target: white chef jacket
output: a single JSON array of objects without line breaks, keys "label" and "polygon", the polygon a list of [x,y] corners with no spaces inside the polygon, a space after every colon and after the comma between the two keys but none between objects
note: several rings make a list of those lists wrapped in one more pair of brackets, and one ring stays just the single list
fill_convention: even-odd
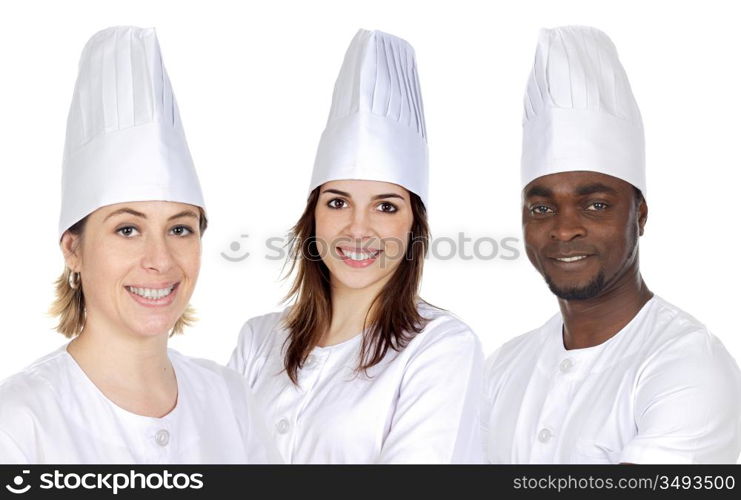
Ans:
[{"label": "white chef jacket", "polygon": [[600,345],[582,349],[565,350],[562,337],[562,318],[559,313],[540,328],[512,340],[501,347],[486,361],[485,399],[482,419],[488,460],[494,463],[735,463],[741,449],[741,376],[737,365],[718,339],[694,318],[655,295],[622,330]]},{"label": "white chef jacket", "polygon": [[266,417],[267,427],[286,463],[482,463],[484,459],[480,431],[480,408],[483,368],[483,353],[478,339],[468,326],[448,312],[420,303],[419,312],[431,321],[400,353],[390,350],[380,363],[368,370],[368,376],[357,372],[362,336],[358,335],[337,345],[314,348],[299,374],[299,387],[294,385],[285,372],[283,344],[289,334],[282,323],[288,310],[253,318],[244,325],[229,365],[246,377]]},{"label": "white chef jacket", "polygon": [[138,415],[122,409],[104,396],[67,351],[65,345],[0,384],[0,463],[130,463],[143,464],[212,463],[261,463],[274,461],[278,455],[267,439],[251,398],[249,389],[240,375],[211,361],[189,358],[169,348],[168,354],[177,378],[178,396],[175,408],[167,416],[156,418]]}]

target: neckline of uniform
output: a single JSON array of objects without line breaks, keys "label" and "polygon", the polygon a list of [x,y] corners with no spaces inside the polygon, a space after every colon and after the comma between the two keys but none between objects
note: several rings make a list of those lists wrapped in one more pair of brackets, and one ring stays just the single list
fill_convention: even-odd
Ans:
[{"label": "neckline of uniform", "polygon": [[360,339],[361,339],[364,332],[360,332],[355,334],[351,337],[338,343],[326,346],[320,346],[318,345],[314,347],[314,351],[321,353],[322,352],[330,352],[334,350],[338,350],[355,343]]},{"label": "neckline of uniform", "polygon": [[[336,344],[325,346],[315,346],[314,349],[317,352],[329,352],[332,350],[338,349],[356,342],[361,339],[367,330],[365,330],[355,334],[351,337]],[[426,302],[420,298],[416,303],[418,311],[427,309],[434,310],[440,310],[440,309]]]},{"label": "neckline of uniform", "polygon": [[140,423],[153,424],[159,424],[171,422],[179,415],[182,404],[183,397],[181,380],[178,376],[178,371],[173,360],[172,351],[168,348],[168,358],[172,366],[176,378],[177,390],[177,397],[176,402],[172,409],[165,415],[161,417],[155,417],[138,414],[121,407],[105,395],[101,389],[93,382],[67,349],[69,343],[61,348],[62,354],[70,365],[78,378],[84,380],[94,393],[108,403],[113,410],[124,418]]},{"label": "neckline of uniform", "polygon": [[566,355],[580,356],[588,354],[592,352],[598,352],[607,346],[618,341],[618,338],[624,336],[625,332],[629,331],[640,318],[646,314],[658,297],[654,294],[639,310],[631,319],[627,324],[612,336],[601,343],[594,346],[572,349],[566,349],[563,340],[563,318],[559,313],[558,329],[557,327],[559,341],[557,343],[561,354]]}]

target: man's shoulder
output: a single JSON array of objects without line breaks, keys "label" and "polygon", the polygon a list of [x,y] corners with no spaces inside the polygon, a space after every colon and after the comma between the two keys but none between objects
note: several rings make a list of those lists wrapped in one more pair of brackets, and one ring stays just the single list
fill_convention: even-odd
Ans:
[{"label": "man's shoulder", "polygon": [[522,366],[523,361],[527,364],[533,364],[544,343],[553,332],[554,328],[559,328],[561,324],[561,316],[559,312],[553,316],[540,326],[525,333],[523,333],[507,341],[488,357],[486,363],[486,372],[487,376],[492,376],[496,373],[508,370],[513,365],[518,365]]}]

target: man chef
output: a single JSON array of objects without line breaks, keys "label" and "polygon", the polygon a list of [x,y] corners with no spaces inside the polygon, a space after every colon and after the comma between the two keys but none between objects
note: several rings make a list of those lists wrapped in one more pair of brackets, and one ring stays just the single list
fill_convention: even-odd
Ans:
[{"label": "man chef", "polygon": [[522,164],[522,219],[526,254],[558,300],[560,312],[539,328],[511,340],[496,351],[487,362],[483,424],[488,461],[498,463],[735,463],[741,448],[741,376],[737,365],[718,339],[697,320],[650,291],[639,272],[638,238],[643,234],[648,214],[644,158],[644,140],[641,116],[614,46],[605,33],[591,27],[562,27],[541,32],[525,97]]}]

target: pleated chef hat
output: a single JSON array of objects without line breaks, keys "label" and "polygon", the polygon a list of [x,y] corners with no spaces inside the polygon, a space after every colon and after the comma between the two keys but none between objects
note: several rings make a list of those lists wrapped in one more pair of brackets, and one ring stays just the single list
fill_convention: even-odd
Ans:
[{"label": "pleated chef hat", "polygon": [[353,39],[348,49],[334,89],[332,104],[327,125],[320,140],[309,191],[328,181],[350,179],[383,181],[397,184],[418,195],[427,206],[428,188],[428,152],[423,108],[414,51],[411,45],[400,38],[378,31],[360,30]]},{"label": "pleated chef hat", "polygon": [[640,113],[615,47],[607,35],[592,27],[571,26],[541,30],[532,71],[528,82],[524,101],[523,140],[521,179],[523,187],[538,177],[559,172],[584,170],[604,173],[624,180],[646,193],[644,132]]},{"label": "pleated chef hat", "polygon": [[200,186],[186,141],[174,95],[163,63],[155,30],[132,27],[113,27],[96,33],[86,44],[80,60],[78,77],[68,118],[62,181],[62,203],[59,227],[59,237],[71,226],[100,207],[122,202],[155,200],[181,202],[205,208]]}]

